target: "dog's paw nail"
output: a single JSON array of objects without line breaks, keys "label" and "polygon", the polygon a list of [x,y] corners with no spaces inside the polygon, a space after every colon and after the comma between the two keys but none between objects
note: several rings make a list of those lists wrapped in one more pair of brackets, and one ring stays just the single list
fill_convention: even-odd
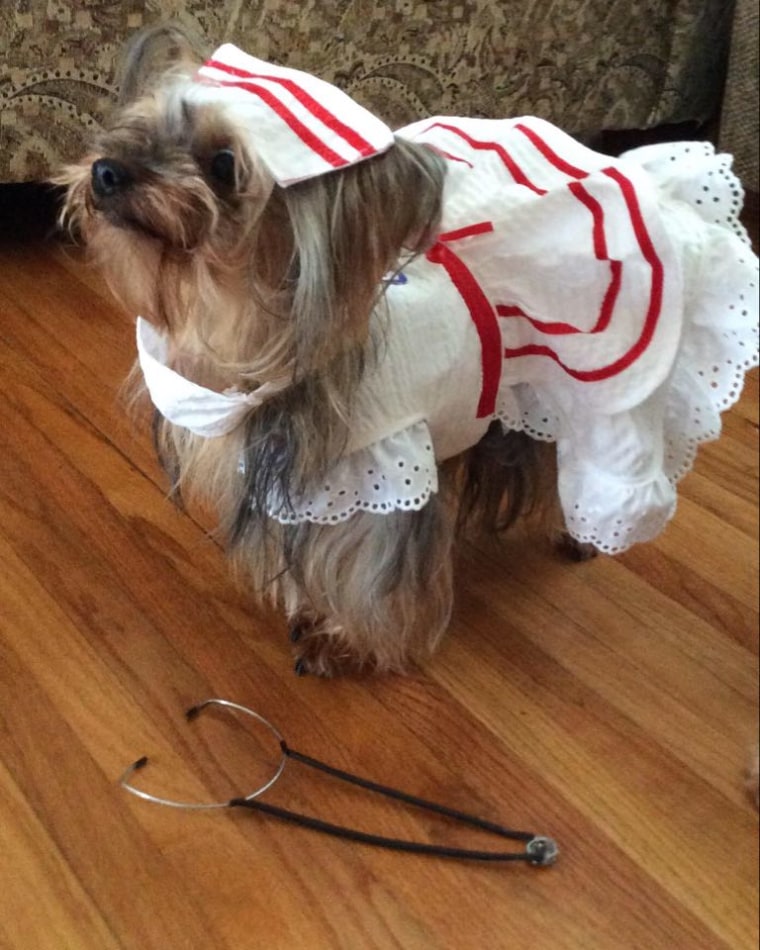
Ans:
[{"label": "dog's paw nail", "polygon": [[302,623],[298,622],[294,622],[289,627],[289,636],[290,642],[295,643],[299,641],[303,633],[304,628]]},{"label": "dog's paw nail", "polygon": [[297,676],[301,677],[307,675],[309,671],[308,666],[304,659],[300,658],[296,662],[294,666],[294,671]]}]

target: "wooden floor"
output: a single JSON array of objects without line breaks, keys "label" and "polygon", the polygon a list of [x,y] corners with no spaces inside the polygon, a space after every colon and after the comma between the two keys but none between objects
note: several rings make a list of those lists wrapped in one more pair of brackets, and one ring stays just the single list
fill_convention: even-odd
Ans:
[{"label": "wooden floor", "polygon": [[[544,550],[467,548],[459,573],[458,609],[449,636],[435,658],[411,677],[327,682],[293,676],[285,626],[233,589],[220,549],[194,518],[167,502],[146,429],[127,420],[118,388],[133,359],[132,327],[73,253],[35,244],[0,250],[0,946],[14,950],[325,948],[749,948],[757,946],[757,815],[743,784],[757,732],[758,528],[758,378],[754,373],[718,444],[705,448],[683,486],[677,517],[661,539],[616,558],[571,565]],[[294,748],[388,784],[558,839],[562,855],[553,869],[468,864],[378,851],[247,814],[182,812],[145,803],[120,790],[116,780],[127,764],[146,753],[152,762],[138,780],[160,794],[230,797],[258,783],[272,750],[228,717],[211,714],[188,726],[181,715],[187,706],[212,694],[250,705],[275,722]],[[381,833],[430,841],[499,847],[502,843],[372,798],[290,764],[268,801]]]}]

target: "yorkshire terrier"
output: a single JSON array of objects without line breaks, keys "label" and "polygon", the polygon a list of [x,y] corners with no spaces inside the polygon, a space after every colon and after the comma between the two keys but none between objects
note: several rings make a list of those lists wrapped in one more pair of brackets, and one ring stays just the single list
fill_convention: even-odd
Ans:
[{"label": "yorkshire terrier", "polygon": [[[592,151],[541,120],[429,119],[394,133],[342,91],[305,73],[262,62],[226,45],[199,66],[174,31],[157,31],[135,42],[122,83],[125,101],[86,157],[61,175],[67,191],[62,218],[85,242],[116,295],[138,320],[138,373],[156,407],[155,441],[175,492],[191,495],[215,509],[234,562],[257,590],[285,609],[299,671],[328,676],[347,669],[399,670],[437,644],[452,608],[452,555],[458,531],[476,522],[504,529],[532,511],[581,557],[596,549],[613,553],[656,536],[674,512],[676,482],[690,467],[698,443],[719,435],[719,413],[737,399],[745,370],[756,362],[756,264],[736,215],[738,186],[726,158],[701,142],[648,147],[615,159]],[[177,49],[174,64],[156,81],[156,50]]]}]

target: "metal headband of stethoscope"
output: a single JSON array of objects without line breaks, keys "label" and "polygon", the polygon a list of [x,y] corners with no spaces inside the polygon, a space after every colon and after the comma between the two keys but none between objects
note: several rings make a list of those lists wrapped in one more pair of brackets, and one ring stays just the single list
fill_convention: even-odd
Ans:
[{"label": "metal headband of stethoscope", "polygon": [[[486,820],[408,794],[349,773],[291,749],[274,725],[258,713],[237,703],[212,697],[192,707],[185,714],[189,722],[210,706],[218,706],[239,712],[251,717],[268,729],[279,743],[281,755],[272,777],[259,787],[246,795],[224,801],[207,803],[178,801],[154,795],[134,786],[130,781],[134,773],[147,765],[148,757],[142,757],[128,767],[118,782],[125,790],[148,802],[181,809],[204,810],[241,807],[340,838],[394,850],[434,856],[494,862],[525,862],[533,866],[546,867],[555,862],[559,852],[553,839],[527,832],[516,831]],[[258,800],[280,778],[288,759],[325,773],[337,779],[414,807],[432,812],[469,826],[524,844],[524,851],[497,852],[434,845],[391,838],[367,833],[296,813]]]},{"label": "metal headband of stethoscope", "polygon": [[[238,711],[255,719],[271,732],[281,747],[281,755],[273,776],[262,785],[241,799],[243,801],[253,800],[263,794],[275,784],[283,772],[288,757],[283,748],[284,738],[278,730],[267,720],[253,710],[231,701],[211,697],[187,710],[185,716],[188,721],[192,721],[205,709],[210,706],[218,706]],[[146,801],[179,809],[206,810],[230,807],[230,800],[206,803],[184,802],[156,796],[134,786],[129,781],[133,774],[148,764],[148,757],[144,756],[133,763],[127,768],[119,780],[119,784],[126,790]]]}]

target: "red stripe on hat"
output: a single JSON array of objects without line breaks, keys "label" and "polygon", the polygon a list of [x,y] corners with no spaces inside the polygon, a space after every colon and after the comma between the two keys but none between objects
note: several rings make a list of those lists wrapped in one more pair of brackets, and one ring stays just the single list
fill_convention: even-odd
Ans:
[{"label": "red stripe on hat", "polygon": [[267,80],[283,86],[302,105],[316,118],[364,157],[374,153],[378,150],[354,129],[347,125],[315,99],[301,86],[293,79],[267,74],[256,74],[217,60],[209,60],[205,66],[219,70],[236,77],[249,80]]},{"label": "red stripe on hat", "polygon": [[[476,328],[481,344],[482,387],[477,410],[477,419],[494,415],[502,367],[502,342],[500,330],[493,307],[473,275],[461,259],[440,240],[425,254],[429,261],[443,266],[466,306]],[[486,232],[493,229],[493,225],[487,224],[461,230],[470,233],[451,232],[448,238]]]},{"label": "red stripe on hat", "polygon": [[298,118],[268,89],[247,81],[218,81],[221,86],[241,88],[257,96],[268,105],[277,116],[310,148],[328,164],[337,169],[352,163],[332,149]]}]

